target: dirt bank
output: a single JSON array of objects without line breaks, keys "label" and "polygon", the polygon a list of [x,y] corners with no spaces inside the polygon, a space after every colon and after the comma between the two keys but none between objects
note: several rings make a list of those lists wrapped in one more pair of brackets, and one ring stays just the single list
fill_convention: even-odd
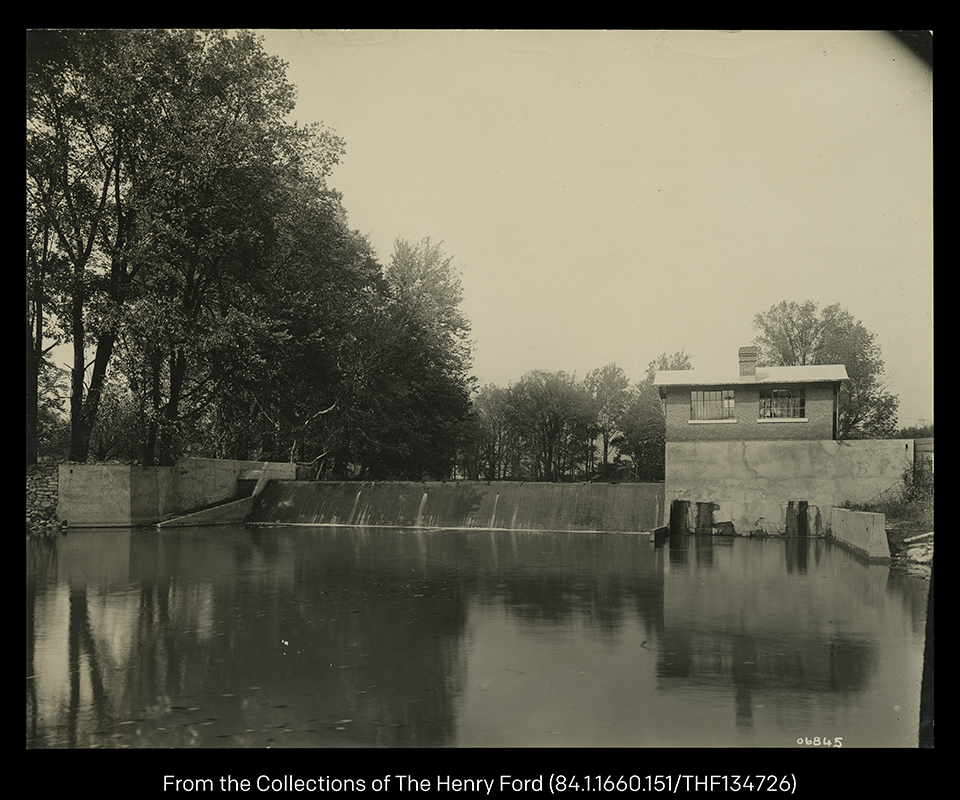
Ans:
[{"label": "dirt bank", "polygon": [[918,576],[929,578],[930,566],[933,560],[934,548],[933,529],[922,529],[914,523],[904,522],[887,523],[886,532],[891,554],[891,568],[905,569]]}]

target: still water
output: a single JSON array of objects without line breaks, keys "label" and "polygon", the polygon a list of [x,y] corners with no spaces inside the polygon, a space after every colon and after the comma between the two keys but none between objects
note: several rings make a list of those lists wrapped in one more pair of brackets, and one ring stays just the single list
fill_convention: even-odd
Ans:
[{"label": "still water", "polygon": [[638,746],[797,747],[797,739],[828,739],[845,747],[916,747],[928,582],[882,566],[866,565],[828,541],[685,537],[657,549],[643,535],[325,527],[243,527],[175,529],[91,530],[27,543],[27,748],[155,747],[196,748],[383,746]]}]

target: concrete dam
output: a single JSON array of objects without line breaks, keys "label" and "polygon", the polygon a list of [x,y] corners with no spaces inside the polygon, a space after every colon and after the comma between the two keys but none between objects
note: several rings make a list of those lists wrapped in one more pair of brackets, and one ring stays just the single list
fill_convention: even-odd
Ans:
[{"label": "concrete dam", "polygon": [[247,521],[262,524],[347,525],[434,528],[465,528],[562,531],[649,532],[664,524],[664,484],[647,484],[479,482],[309,482],[280,480],[269,482],[257,496]]}]

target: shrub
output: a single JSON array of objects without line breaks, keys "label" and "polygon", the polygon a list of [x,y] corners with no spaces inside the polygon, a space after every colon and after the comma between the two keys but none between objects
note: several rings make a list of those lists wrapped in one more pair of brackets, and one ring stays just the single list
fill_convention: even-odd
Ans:
[{"label": "shrub", "polygon": [[846,500],[841,507],[857,511],[865,511],[885,514],[887,524],[891,523],[921,527],[932,530],[934,521],[934,477],[931,471],[914,467],[905,471],[899,483],[867,503],[852,503]]}]

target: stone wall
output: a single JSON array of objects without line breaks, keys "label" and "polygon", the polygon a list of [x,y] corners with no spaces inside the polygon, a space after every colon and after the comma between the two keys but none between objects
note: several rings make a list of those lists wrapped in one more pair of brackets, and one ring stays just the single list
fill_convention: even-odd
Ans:
[{"label": "stone wall", "polygon": [[45,463],[27,467],[26,472],[26,520],[28,530],[57,525],[58,483],[58,473],[59,465],[55,463]]}]

